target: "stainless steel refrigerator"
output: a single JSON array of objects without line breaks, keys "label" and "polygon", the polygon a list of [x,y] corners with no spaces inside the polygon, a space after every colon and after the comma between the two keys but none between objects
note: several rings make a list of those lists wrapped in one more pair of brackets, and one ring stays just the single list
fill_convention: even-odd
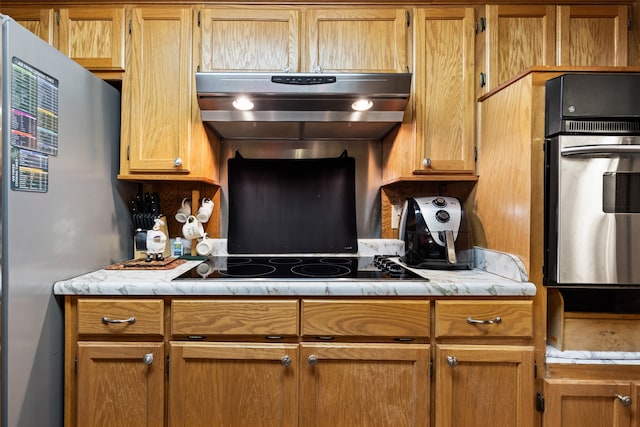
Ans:
[{"label": "stainless steel refrigerator", "polygon": [[63,426],[64,319],[62,302],[51,293],[55,281],[79,275],[132,256],[131,230],[132,226],[126,202],[134,193],[132,186],[116,181],[120,125],[120,95],[116,89],[96,77],[6,16],[0,15],[2,24],[0,68],[2,156],[1,185],[1,250],[0,254],[2,297],[1,303],[2,427],[34,426]]}]

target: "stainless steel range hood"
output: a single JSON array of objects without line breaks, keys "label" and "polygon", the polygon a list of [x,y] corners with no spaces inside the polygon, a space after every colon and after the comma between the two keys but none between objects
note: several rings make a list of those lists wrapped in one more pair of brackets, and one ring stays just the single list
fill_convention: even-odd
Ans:
[{"label": "stainless steel range hood", "polygon": [[[326,74],[237,72],[239,73],[199,72],[196,76],[196,88],[202,119],[223,139],[259,140],[263,139],[284,140],[311,140],[334,139],[359,140],[380,140],[402,121],[410,93],[411,73],[348,73]],[[253,105],[253,110],[239,110],[233,105],[240,96]],[[354,110],[353,103],[360,100],[371,101],[370,109],[363,111]]]}]

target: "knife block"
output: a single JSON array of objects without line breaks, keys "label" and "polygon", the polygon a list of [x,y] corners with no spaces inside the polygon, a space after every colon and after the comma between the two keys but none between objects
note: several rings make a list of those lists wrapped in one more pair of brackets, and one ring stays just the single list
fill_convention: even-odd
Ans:
[{"label": "knife block", "polygon": [[[163,252],[163,257],[168,258],[171,254],[171,250],[169,242],[169,235],[166,216],[162,216],[159,218],[165,225],[160,226],[160,230],[165,234],[166,238],[166,243],[165,248]],[[147,257],[146,251],[138,249],[136,244],[135,237],[133,239],[133,246],[134,250],[133,259],[138,259]]]}]

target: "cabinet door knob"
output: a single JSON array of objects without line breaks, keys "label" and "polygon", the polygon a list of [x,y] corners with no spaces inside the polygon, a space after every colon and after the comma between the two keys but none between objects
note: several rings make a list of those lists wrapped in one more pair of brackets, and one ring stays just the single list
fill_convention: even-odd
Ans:
[{"label": "cabinet door knob", "polygon": [[179,157],[174,160],[174,165],[175,167],[179,167],[182,166],[183,162],[181,158],[180,159]]},{"label": "cabinet door knob", "polygon": [[452,367],[456,367],[458,364],[457,358],[454,356],[447,356],[447,364]]},{"label": "cabinet door knob", "polygon": [[290,366],[292,363],[292,358],[288,355],[286,355],[281,358],[281,364],[286,367]]},{"label": "cabinet door knob", "polygon": [[317,356],[312,354],[308,358],[308,364],[311,366],[316,366],[318,363],[318,358]]},{"label": "cabinet door knob", "polygon": [[424,158],[423,161],[423,167],[427,168],[430,167],[432,162],[430,158]]},{"label": "cabinet door knob", "polygon": [[630,407],[632,403],[632,400],[630,396],[624,396],[616,394],[616,398],[621,401],[622,405],[625,407]]},{"label": "cabinet door knob", "polygon": [[154,357],[152,353],[148,353],[143,356],[143,363],[147,365],[151,365],[153,363]]}]

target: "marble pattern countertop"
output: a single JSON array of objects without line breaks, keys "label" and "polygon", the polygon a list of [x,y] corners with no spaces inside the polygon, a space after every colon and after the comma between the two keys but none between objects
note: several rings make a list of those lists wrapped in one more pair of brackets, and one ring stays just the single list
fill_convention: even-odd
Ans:
[{"label": "marble pattern countertop", "polygon": [[591,364],[622,365],[640,365],[640,352],[608,351],[562,351],[552,346],[547,345],[546,350],[546,364]]},{"label": "marble pattern countertop", "polygon": [[[102,269],[69,279],[56,282],[53,290],[55,295],[134,295],[189,296],[193,295],[242,296],[432,296],[472,296],[485,297],[508,296],[534,296],[537,288],[530,282],[522,263],[516,256],[475,247],[475,269],[454,271],[442,270],[414,270],[426,280],[385,281],[346,279],[254,279],[241,281],[236,279],[196,280],[171,280],[203,262],[190,260],[170,270],[112,270]],[[401,240],[381,239],[360,239],[357,256],[365,258],[378,254],[391,255],[401,255],[405,249]],[[226,256],[226,239],[216,239],[214,253],[218,256]]]}]

